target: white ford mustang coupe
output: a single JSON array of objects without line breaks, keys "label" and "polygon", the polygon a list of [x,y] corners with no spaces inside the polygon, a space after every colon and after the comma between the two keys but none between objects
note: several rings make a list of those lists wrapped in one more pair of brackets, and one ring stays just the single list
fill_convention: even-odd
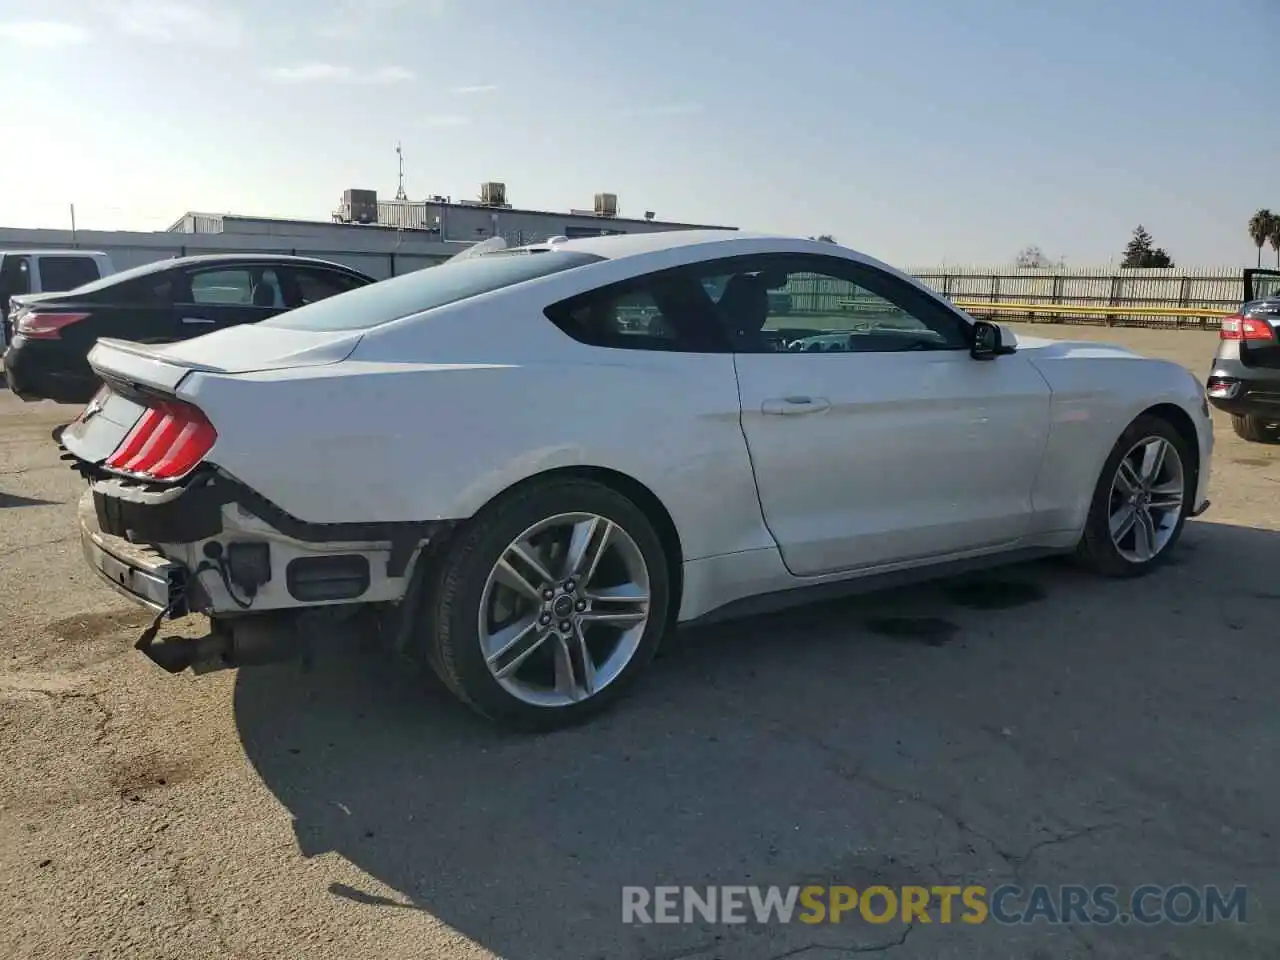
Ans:
[{"label": "white ford mustang coupe", "polygon": [[[1173,550],[1187,518],[1204,511],[1214,436],[1202,384],[1184,368],[1108,345],[1021,338],[966,314],[914,280],[876,260],[830,243],[719,231],[647,233],[485,250],[248,325],[161,347],[101,340],[89,356],[104,389],[56,438],[90,485],[79,508],[84,552],[95,571],[158,614],[137,646],[170,671],[241,665],[294,653],[336,621],[368,617],[404,651],[422,654],[459,698],[489,718],[523,728],[560,726],[597,711],[630,686],[674,624],[748,613],[833,593],[1062,551],[1109,577],[1149,571]],[[208,614],[212,630],[202,639],[156,639],[163,620],[191,613]]]}]

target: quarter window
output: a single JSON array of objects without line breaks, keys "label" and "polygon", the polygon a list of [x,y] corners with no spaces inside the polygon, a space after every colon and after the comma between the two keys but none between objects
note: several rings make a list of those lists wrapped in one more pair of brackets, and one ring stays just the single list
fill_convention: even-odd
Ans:
[{"label": "quarter window", "polygon": [[546,308],[546,315],[560,330],[581,343],[604,348],[696,352],[716,352],[727,348],[727,342],[713,314],[706,293],[682,270],[673,270],[598,289]]}]

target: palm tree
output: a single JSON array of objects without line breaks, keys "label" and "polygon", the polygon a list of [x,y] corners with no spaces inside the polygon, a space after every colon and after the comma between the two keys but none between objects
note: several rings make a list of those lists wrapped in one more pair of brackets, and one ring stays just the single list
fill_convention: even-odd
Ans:
[{"label": "palm tree", "polygon": [[1276,254],[1277,267],[1280,268],[1280,216],[1273,216],[1271,222],[1268,234],[1268,240],[1273,250]]},{"label": "palm tree", "polygon": [[1261,251],[1271,235],[1277,217],[1265,208],[1256,212],[1248,222],[1248,233],[1258,250],[1257,259],[1257,267],[1261,266]]}]

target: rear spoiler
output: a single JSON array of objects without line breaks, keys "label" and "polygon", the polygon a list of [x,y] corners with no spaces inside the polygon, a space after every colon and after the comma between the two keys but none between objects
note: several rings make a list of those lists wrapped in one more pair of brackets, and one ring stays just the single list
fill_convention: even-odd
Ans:
[{"label": "rear spoiler", "polygon": [[88,356],[88,362],[95,373],[106,380],[117,380],[148,387],[172,394],[190,372],[218,372],[216,368],[168,358],[162,352],[164,345],[147,345],[111,338],[104,338],[97,341]]}]

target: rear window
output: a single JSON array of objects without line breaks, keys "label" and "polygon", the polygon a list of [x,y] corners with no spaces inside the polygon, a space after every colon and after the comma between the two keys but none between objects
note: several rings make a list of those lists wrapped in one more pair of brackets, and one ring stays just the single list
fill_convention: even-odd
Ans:
[{"label": "rear window", "polygon": [[80,256],[40,256],[39,263],[42,290],[48,292],[68,291],[87,283],[99,279],[99,269],[96,261],[90,257]]},{"label": "rear window", "polygon": [[519,283],[601,261],[605,258],[579,252],[559,251],[532,253],[526,250],[496,252],[423,269],[292,310],[261,322],[259,326],[324,331],[367,329],[405,317]]}]

